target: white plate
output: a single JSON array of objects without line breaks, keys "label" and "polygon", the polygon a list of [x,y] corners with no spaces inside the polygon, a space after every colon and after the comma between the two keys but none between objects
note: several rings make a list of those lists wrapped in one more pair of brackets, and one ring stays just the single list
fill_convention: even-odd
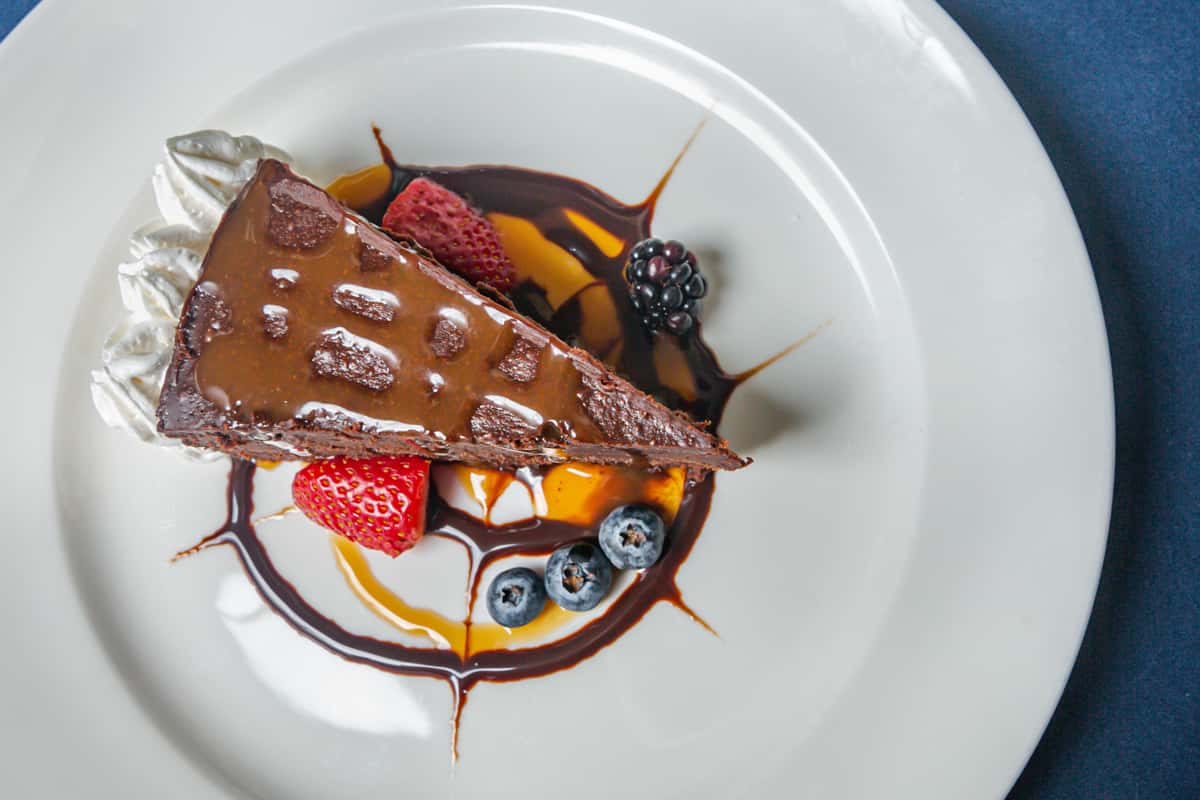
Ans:
[{"label": "white plate", "polygon": [[[40,5],[0,50],[0,104],[6,119],[0,163],[0,226],[10,287],[0,301],[7,453],[2,470],[8,566],[0,593],[4,625],[0,786],[6,796],[282,797],[501,796],[566,790],[574,797],[624,796],[1000,797],[1011,784],[1051,714],[1081,638],[1103,553],[1113,467],[1113,417],[1106,343],[1090,267],[1060,186],[1024,117],[979,53],[931,1],[851,0],[838,4],[692,3],[686,13],[617,0],[583,13],[517,7],[427,11],[412,3],[173,3],[79,4],[56,0]],[[247,593],[231,553],[217,550],[168,568],[166,556],[216,526],[222,515],[222,467],[189,465],[102,427],[91,410],[84,377],[117,310],[114,270],[124,236],[147,214],[146,176],[165,136],[209,124],[255,134],[291,149],[306,172],[321,180],[374,158],[367,123],[378,120],[403,158],[424,163],[508,162],[581,176],[630,201],[641,198],[699,120],[711,117],[663,199],[656,227],[708,251],[717,293],[706,330],[729,368],[749,366],[829,318],[821,336],[737,393],[724,431],[758,463],[719,480],[712,518],[680,578],[688,600],[722,633],[719,641],[663,605],[618,643],[570,672],[518,684],[479,686],[466,709],[457,771],[447,764],[448,691],[436,681],[398,678],[347,665],[293,634]],[[288,572],[364,631],[378,623],[346,599],[322,538],[301,524],[266,534]],[[395,578],[429,603],[453,603],[454,552],[433,547],[397,561]],[[282,475],[263,489],[283,495]]]}]

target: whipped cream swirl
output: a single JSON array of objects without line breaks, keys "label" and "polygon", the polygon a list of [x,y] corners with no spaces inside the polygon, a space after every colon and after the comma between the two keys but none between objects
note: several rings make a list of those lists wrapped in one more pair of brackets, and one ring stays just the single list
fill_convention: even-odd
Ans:
[{"label": "whipped cream swirl", "polygon": [[130,242],[131,260],[118,265],[117,278],[125,314],[107,338],[101,353],[102,368],[91,372],[91,392],[96,409],[108,425],[130,431],[143,441],[174,448],[195,459],[212,459],[218,455],[188,447],[157,433],[156,410],[166,371],[171,358],[177,324],[185,299],[196,281],[214,231],[227,207],[254,173],[262,157],[291,162],[288,154],[251,136],[236,137],[223,131],[205,130],[167,139],[164,159],[153,171],[153,190],[161,218],[135,231]]}]

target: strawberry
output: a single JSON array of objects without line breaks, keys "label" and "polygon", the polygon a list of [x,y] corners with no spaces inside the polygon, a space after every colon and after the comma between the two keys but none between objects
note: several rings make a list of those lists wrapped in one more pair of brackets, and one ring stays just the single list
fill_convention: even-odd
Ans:
[{"label": "strawberry", "polygon": [[503,249],[497,232],[487,219],[457,194],[427,178],[415,178],[390,203],[382,219],[382,227],[392,233],[410,237],[426,248],[445,266],[473,283],[484,283],[502,293],[509,292],[515,283],[515,269]]},{"label": "strawberry", "polygon": [[418,457],[379,457],[368,459],[335,458],[313,462],[299,471],[293,480],[292,491],[294,504],[311,520],[364,547],[382,551],[394,557],[414,546],[423,537],[429,480],[429,461]]}]

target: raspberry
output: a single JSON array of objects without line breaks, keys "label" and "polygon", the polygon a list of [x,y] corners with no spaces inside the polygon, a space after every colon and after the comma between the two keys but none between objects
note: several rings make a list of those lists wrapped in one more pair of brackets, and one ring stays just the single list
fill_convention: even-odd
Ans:
[{"label": "raspberry", "polygon": [[484,283],[502,294],[509,292],[515,283],[515,269],[504,250],[498,234],[489,221],[461,197],[443,186],[425,178],[416,178],[392,200],[382,219],[382,227],[392,233],[412,238],[425,247],[446,267],[473,283]]}]

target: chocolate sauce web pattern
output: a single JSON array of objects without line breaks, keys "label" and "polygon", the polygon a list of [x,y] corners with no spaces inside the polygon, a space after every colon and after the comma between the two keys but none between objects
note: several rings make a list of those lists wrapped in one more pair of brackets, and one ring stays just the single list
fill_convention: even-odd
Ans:
[{"label": "chocolate sauce web pattern", "polygon": [[[711,631],[684,602],[674,579],[699,535],[708,511],[714,482],[711,475],[692,486],[683,499],[662,558],[652,569],[642,572],[609,609],[567,638],[520,650],[487,650],[462,656],[452,650],[412,646],[349,632],[312,606],[276,568],[252,525],[254,461],[233,459],[227,492],[228,516],[224,525],[181,556],[219,545],[233,546],[247,575],[267,605],[303,635],[342,658],[399,674],[437,678],[447,682],[454,696],[453,754],[456,758],[458,726],[469,690],[480,681],[505,682],[542,676],[568,668],[595,654],[632,628],[654,605],[664,601],[676,606]],[[478,577],[489,562],[507,555],[547,553],[563,542],[596,538],[592,530],[564,523],[540,520],[522,534],[501,533],[443,505],[432,512],[430,534],[461,542],[471,555],[471,598],[478,589]]]},{"label": "chocolate sauce web pattern", "polygon": [[[676,345],[675,380],[667,380],[656,363],[654,338],[645,332],[627,299],[622,269],[625,255],[633,244],[648,237],[656,202],[679,157],[645,202],[626,206],[593,186],[564,176],[506,166],[439,168],[397,164],[376,129],[381,154],[390,171],[389,190],[376,200],[354,209],[377,224],[391,199],[416,177],[426,177],[468,198],[479,209],[530,221],[545,239],[577,258],[592,279],[555,310],[546,303],[535,281],[527,281],[514,291],[521,311],[566,340],[574,342],[585,324],[582,297],[603,290],[609,297],[619,337],[599,357],[618,355],[613,366],[645,391],[715,428],[734,389],[758,369],[735,375],[725,373],[701,337],[699,325]],[[697,540],[711,504],[714,475],[690,475],[662,557],[654,567],[642,572],[607,610],[565,638],[517,650],[494,649],[460,654],[454,650],[414,646],[351,633],[313,607],[275,567],[252,526],[254,462],[234,458],[227,491],[228,516],[224,525],[181,556],[217,545],[231,545],[263,600],[297,631],[340,657],[397,674],[431,677],[446,681],[453,693],[452,756],[457,757],[458,724],[469,690],[480,681],[505,682],[541,676],[571,667],[617,640],[659,602],[670,602],[711,632],[711,628],[683,602],[675,577]],[[435,500],[431,507],[427,534],[452,539],[466,548],[470,564],[468,602],[473,607],[480,576],[488,564],[507,555],[544,555],[565,542],[596,539],[592,529],[558,521],[537,519],[522,528],[499,531]],[[590,220],[623,244],[618,253],[608,253],[576,223],[579,218]],[[679,392],[681,370],[691,391]]]}]

